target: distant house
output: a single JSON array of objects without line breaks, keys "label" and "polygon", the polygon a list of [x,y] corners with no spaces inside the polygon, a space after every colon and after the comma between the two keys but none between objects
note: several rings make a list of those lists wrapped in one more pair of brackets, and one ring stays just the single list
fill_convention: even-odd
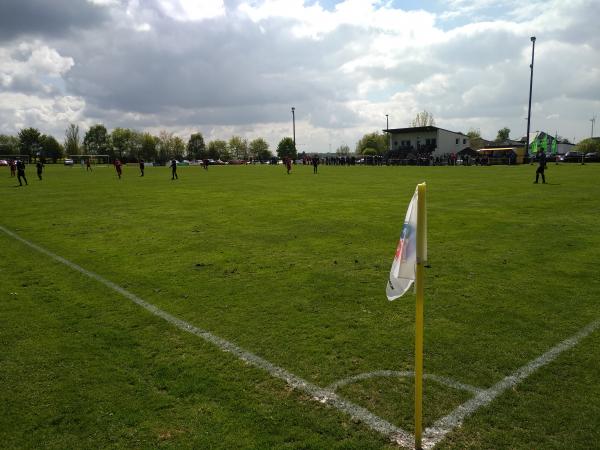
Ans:
[{"label": "distant house", "polygon": [[429,154],[435,157],[451,154],[457,154],[462,150],[470,147],[469,137],[463,133],[455,132],[432,126],[424,126],[420,127],[413,127],[381,130],[388,134],[390,145],[390,157],[406,158],[408,155]]},{"label": "distant house", "polygon": [[[564,154],[574,149],[574,144],[560,141],[554,136],[542,131],[537,131],[529,134],[530,149],[529,152],[530,155],[537,153],[538,150],[542,150],[548,154]],[[520,139],[524,144],[526,141],[526,136]]]}]

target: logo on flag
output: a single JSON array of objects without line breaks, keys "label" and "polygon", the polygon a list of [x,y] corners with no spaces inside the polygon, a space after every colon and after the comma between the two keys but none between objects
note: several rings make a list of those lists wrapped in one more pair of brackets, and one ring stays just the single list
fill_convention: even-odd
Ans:
[{"label": "logo on flag", "polygon": [[417,226],[418,204],[418,189],[417,187],[408,207],[395,255],[390,272],[386,290],[387,297],[390,301],[402,296],[409,290],[415,280],[417,257],[416,259],[417,247]]}]

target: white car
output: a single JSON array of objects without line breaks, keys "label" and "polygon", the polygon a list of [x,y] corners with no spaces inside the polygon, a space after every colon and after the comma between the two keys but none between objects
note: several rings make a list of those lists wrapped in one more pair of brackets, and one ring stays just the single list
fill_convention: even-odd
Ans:
[{"label": "white car", "polygon": [[64,165],[67,166],[72,166],[74,163],[73,159],[65,159],[64,161]]}]

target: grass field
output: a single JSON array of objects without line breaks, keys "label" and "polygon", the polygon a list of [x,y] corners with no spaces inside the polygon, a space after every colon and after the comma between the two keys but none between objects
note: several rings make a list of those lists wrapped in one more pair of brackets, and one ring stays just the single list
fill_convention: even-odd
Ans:
[{"label": "grass field", "polygon": [[[428,182],[429,265],[425,283],[425,373],[481,389],[489,388],[600,317],[600,165],[551,165],[547,173],[549,184],[533,185],[535,167],[321,167],[315,177],[310,167],[296,166],[289,177],[281,166],[241,166],[179,169],[179,180],[171,182],[168,168],[148,168],[142,179],[135,168],[125,167],[123,180],[117,180],[113,168],[97,168],[92,174],[78,168],[48,166],[42,182],[29,167],[29,186],[16,188],[7,168],[0,179],[3,205],[0,226],[122,287],[172,315],[224,339],[323,389],[346,378],[378,371],[413,370],[414,294],[390,303],[385,299],[385,285],[406,208],[418,181]],[[113,290],[0,231],[0,441],[5,448],[356,448],[398,448],[385,435],[259,369],[147,312]],[[597,330],[469,417],[438,444],[437,448],[600,448],[600,334]],[[336,393],[407,432],[413,432],[412,377],[375,376],[340,385]],[[473,393],[430,379],[425,382],[424,423],[427,428],[472,397]]]}]

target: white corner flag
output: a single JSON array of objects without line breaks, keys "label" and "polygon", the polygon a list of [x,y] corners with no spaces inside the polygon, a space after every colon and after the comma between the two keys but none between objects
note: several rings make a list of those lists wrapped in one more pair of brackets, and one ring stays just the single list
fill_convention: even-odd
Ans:
[{"label": "white corner flag", "polygon": [[416,288],[415,317],[415,394],[414,398],[415,438],[415,449],[421,449],[423,426],[422,420],[423,398],[423,352],[424,330],[424,266],[427,259],[427,222],[426,199],[426,183],[420,183],[417,187],[408,208],[393,263],[390,272],[386,292],[388,300],[393,300],[405,294],[414,282]]},{"label": "white corner flag", "polygon": [[407,210],[400,237],[390,272],[386,290],[387,299],[391,301],[402,296],[408,291],[415,280],[417,257],[417,230],[419,224],[424,233],[424,245],[425,252],[423,260],[426,260],[426,223],[418,224],[419,187],[417,186]]}]

